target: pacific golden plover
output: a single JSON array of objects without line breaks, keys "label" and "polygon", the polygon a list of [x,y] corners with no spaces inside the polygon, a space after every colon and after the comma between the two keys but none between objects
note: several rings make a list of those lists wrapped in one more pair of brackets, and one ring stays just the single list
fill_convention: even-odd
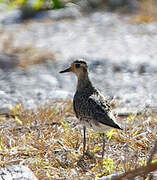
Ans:
[{"label": "pacific golden plover", "polygon": [[59,72],[62,73],[71,72],[75,73],[78,79],[77,87],[76,92],[73,99],[73,106],[76,116],[80,121],[83,125],[84,144],[83,147],[83,154],[85,153],[86,143],[86,126],[92,128],[100,133],[103,133],[103,142],[102,157],[104,156],[104,152],[105,142],[104,132],[110,128],[111,127],[119,129],[123,129],[116,123],[114,115],[112,114],[110,106],[104,96],[100,94],[100,93],[92,84],[88,76],[88,67],[86,62],[80,59],[75,61],[74,61],[69,68]]}]

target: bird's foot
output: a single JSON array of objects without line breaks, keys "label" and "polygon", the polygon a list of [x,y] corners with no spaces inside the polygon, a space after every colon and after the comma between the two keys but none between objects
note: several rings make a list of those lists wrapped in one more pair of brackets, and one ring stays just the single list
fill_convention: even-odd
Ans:
[{"label": "bird's foot", "polygon": [[88,151],[84,152],[83,153],[83,158],[93,159],[94,158],[94,154]]}]

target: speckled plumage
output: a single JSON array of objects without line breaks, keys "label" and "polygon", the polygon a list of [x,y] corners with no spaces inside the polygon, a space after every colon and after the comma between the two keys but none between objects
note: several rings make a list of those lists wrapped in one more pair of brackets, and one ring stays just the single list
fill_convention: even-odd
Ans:
[{"label": "speckled plumage", "polygon": [[[71,67],[63,71],[60,72],[62,73],[67,72],[71,72],[75,73],[78,79],[78,81],[75,96],[74,94],[73,105],[76,116],[84,126],[84,131],[85,131],[86,126],[90,127],[97,131],[101,133],[104,133],[106,129],[108,129],[111,127],[119,129],[121,129],[119,125],[116,123],[115,118],[112,113],[110,106],[105,98],[92,84],[88,76],[88,68],[86,62],[82,60],[75,60],[71,65]],[[85,136],[85,132],[84,133],[84,137]],[[85,150],[85,146],[84,144],[84,148]]]}]

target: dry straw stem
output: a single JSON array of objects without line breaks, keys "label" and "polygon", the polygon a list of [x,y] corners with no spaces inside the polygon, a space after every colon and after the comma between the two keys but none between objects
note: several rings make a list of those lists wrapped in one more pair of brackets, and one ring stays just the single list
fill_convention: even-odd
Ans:
[{"label": "dry straw stem", "polygon": [[157,170],[157,161],[156,163],[148,164],[147,166],[143,166],[134,170],[127,172],[117,177],[113,178],[111,179],[113,180],[132,180],[136,177],[139,176],[143,176],[143,174],[147,174],[153,171]]}]

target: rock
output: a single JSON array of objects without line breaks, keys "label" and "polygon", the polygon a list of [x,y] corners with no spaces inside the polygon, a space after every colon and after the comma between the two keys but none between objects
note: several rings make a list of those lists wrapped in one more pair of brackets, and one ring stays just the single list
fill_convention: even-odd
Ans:
[{"label": "rock", "polygon": [[52,98],[53,96],[53,99],[60,100],[64,100],[73,98],[72,97],[72,93],[64,90],[56,90],[54,91],[55,90],[51,91],[51,93],[50,94]]},{"label": "rock", "polygon": [[15,55],[9,54],[0,54],[0,68],[3,70],[7,71],[16,67],[17,67],[18,63],[19,63],[17,57]]},{"label": "rock", "polygon": [[[104,12],[100,11],[90,13],[85,15],[80,12],[79,8],[70,6],[64,9],[53,11],[42,12],[35,15],[33,19],[25,24],[24,22],[18,23],[14,21],[17,17],[18,13],[8,13],[3,11],[0,20],[0,30],[1,32],[0,41],[4,42],[8,38],[11,44],[9,48],[15,52],[16,48],[29,56],[30,51],[24,51],[33,47],[39,54],[45,51],[52,52],[55,58],[55,62],[50,60],[49,56],[44,55],[45,63],[38,65],[28,66],[26,70],[19,69],[16,56],[3,53],[0,57],[0,106],[3,107],[8,104],[15,106],[21,102],[25,107],[34,108],[34,107],[56,99],[71,99],[74,93],[76,85],[76,78],[71,73],[62,76],[58,73],[63,67],[67,67],[74,59],[81,58],[87,59],[90,71],[89,75],[96,87],[106,96],[115,96],[123,100],[119,106],[122,107],[139,107],[149,105],[157,106],[157,88],[156,84],[157,62],[156,44],[157,40],[156,32],[157,24],[153,23],[137,25],[128,23],[129,15],[120,16],[115,13]],[[8,21],[11,23],[2,23]],[[10,35],[13,38],[9,39]]]},{"label": "rock", "polygon": [[44,81],[48,86],[51,85],[54,87],[57,87],[58,86],[58,82],[57,78],[53,76],[50,74],[39,74],[39,79],[40,77],[41,81]]},{"label": "rock", "polygon": [[7,96],[6,92],[2,91],[0,91],[0,99],[6,99],[4,98],[8,99],[8,94]]},{"label": "rock", "polygon": [[37,15],[37,12],[32,6],[27,3],[20,8],[21,16],[22,20],[27,20],[32,18],[35,17],[36,13]]},{"label": "rock", "polygon": [[1,168],[0,171],[0,180],[37,180],[37,179],[33,173],[28,167],[21,165],[12,165],[14,166],[10,166],[5,168]]},{"label": "rock", "polygon": [[4,115],[8,116],[10,113],[10,109],[7,107],[1,107],[0,110],[0,115]]}]

